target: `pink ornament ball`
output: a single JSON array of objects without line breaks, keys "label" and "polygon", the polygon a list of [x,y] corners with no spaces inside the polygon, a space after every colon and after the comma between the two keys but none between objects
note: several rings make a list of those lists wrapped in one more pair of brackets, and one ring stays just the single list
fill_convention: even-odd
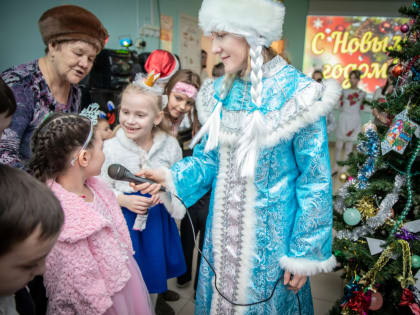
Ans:
[{"label": "pink ornament ball", "polygon": [[409,31],[409,27],[408,24],[405,24],[401,25],[400,29],[402,33],[407,33]]},{"label": "pink ornament ball", "polygon": [[383,304],[383,299],[382,295],[378,292],[374,292],[371,297],[371,303],[369,307],[369,310],[371,310],[375,311],[381,309],[381,308]]}]

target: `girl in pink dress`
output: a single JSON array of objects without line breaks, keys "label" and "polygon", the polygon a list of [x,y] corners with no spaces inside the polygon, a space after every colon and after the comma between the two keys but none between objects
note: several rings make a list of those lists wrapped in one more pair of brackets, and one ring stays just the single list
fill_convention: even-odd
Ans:
[{"label": "girl in pink dress", "polygon": [[102,138],[94,135],[95,120],[74,114],[57,113],[50,116],[42,122],[35,132],[32,141],[32,157],[30,163],[31,174],[47,183],[60,201],[65,215],[65,223],[57,242],[46,260],[46,270],[44,276],[44,282],[49,302],[47,314],[104,314],[111,315],[122,314],[126,315],[153,314],[148,292],[139,269],[133,257],[133,251],[127,226],[115,196],[111,189],[98,176],[105,158],[102,149]]}]

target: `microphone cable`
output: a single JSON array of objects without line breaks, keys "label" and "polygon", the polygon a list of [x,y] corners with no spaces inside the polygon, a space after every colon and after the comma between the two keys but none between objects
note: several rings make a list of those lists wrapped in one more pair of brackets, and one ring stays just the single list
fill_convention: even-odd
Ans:
[{"label": "microphone cable", "polygon": [[[211,264],[208,259],[203,253],[200,249],[196,239],[196,235],[193,222],[188,209],[185,204],[180,197],[173,193],[168,191],[166,191],[180,201],[185,208],[192,230],[194,242],[195,246],[210,268],[214,274],[214,286],[219,295],[225,300],[229,303],[235,306],[249,307],[267,302],[273,297],[275,291],[278,284],[283,277],[281,276],[278,278],[273,288],[269,297],[265,299],[256,302],[250,303],[244,304],[246,303],[237,303],[232,301],[221,292],[217,286],[217,275],[215,269]],[[296,295],[298,303],[299,314],[301,315],[301,307],[299,295],[299,291],[294,295]]]}]

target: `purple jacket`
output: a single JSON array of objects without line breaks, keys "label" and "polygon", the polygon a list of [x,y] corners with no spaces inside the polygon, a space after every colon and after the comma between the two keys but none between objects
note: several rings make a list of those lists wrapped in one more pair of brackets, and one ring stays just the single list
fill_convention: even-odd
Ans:
[{"label": "purple jacket", "polygon": [[12,90],[16,100],[17,108],[9,128],[5,130],[0,142],[0,163],[6,164],[15,167],[22,167],[26,160],[30,159],[30,141],[33,131],[42,121],[46,115],[51,112],[67,112],[78,113],[80,108],[81,98],[81,92],[78,86],[72,85],[70,91],[69,99],[67,104],[60,104],[54,98],[38,66],[38,60],[13,67],[4,71],[1,76],[4,81]]}]

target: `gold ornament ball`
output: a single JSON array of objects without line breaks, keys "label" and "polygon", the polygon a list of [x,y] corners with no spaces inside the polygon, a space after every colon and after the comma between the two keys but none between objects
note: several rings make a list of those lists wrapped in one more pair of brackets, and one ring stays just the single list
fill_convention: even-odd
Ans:
[{"label": "gold ornament ball", "polygon": [[403,73],[404,69],[403,65],[401,64],[397,64],[399,65],[394,66],[392,70],[392,75],[396,78],[397,78]]},{"label": "gold ornament ball", "polygon": [[349,176],[345,173],[341,173],[339,177],[340,181],[344,182],[347,181],[348,177]]},{"label": "gold ornament ball", "polygon": [[368,122],[364,124],[362,128],[362,132],[365,133],[370,129],[375,130],[373,131],[377,131],[377,128],[375,124],[374,124],[370,121],[368,121]]}]

